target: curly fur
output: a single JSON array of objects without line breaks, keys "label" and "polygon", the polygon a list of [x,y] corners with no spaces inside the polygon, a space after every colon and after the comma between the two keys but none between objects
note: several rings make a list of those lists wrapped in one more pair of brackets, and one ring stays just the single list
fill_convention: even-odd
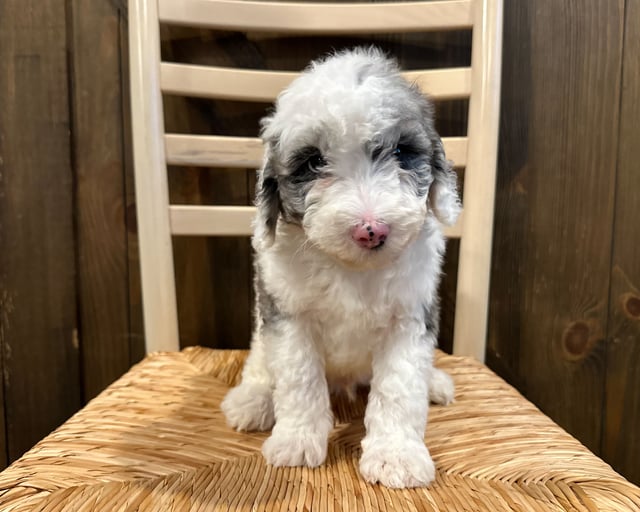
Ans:
[{"label": "curly fur", "polygon": [[[366,435],[362,443],[361,473],[367,481],[394,487],[427,486],[435,477],[435,468],[423,440],[429,399],[445,404],[453,400],[453,385],[449,376],[433,367],[433,352],[437,336],[437,290],[445,244],[441,223],[454,224],[460,209],[455,177],[433,125],[432,107],[419,91],[400,76],[397,64],[376,49],[354,49],[315,62],[279,96],[274,112],[263,120],[262,136],[266,146],[264,166],[258,173],[257,216],[253,240],[256,257],[256,331],[240,385],[231,390],[221,405],[231,426],[240,429],[273,429],[262,450],[269,464],[317,466],[324,462],[333,419],[329,397],[330,390],[364,384],[371,386],[365,417]],[[362,248],[349,235],[356,224],[373,221],[383,222],[391,228],[385,244],[373,249]]]}]

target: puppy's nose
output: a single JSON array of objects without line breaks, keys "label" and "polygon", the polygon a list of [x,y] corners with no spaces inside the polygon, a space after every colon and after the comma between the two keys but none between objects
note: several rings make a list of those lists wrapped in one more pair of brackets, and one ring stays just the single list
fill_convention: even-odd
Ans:
[{"label": "puppy's nose", "polygon": [[352,239],[361,247],[367,249],[375,249],[383,246],[390,232],[390,228],[386,223],[377,221],[363,221],[354,227],[351,232]]}]

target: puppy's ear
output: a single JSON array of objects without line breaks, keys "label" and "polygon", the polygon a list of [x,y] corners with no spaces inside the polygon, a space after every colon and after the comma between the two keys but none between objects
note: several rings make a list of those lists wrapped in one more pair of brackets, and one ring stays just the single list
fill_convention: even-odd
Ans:
[{"label": "puppy's ear", "polygon": [[274,160],[271,150],[267,144],[263,166],[258,172],[258,177],[256,201],[257,211],[257,227],[258,233],[263,232],[265,241],[269,244],[274,242],[277,222],[280,210],[280,202],[277,177],[276,173]]},{"label": "puppy's ear", "polygon": [[434,151],[431,164],[434,180],[429,191],[429,206],[434,212],[439,221],[446,225],[454,225],[461,211],[461,206],[457,188],[457,176],[451,164],[446,158],[441,140],[438,136],[434,136],[432,140]]}]

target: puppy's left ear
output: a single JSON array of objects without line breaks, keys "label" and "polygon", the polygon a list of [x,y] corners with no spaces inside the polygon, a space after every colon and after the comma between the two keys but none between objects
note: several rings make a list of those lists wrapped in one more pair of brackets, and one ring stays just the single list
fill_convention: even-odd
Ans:
[{"label": "puppy's left ear", "polygon": [[446,225],[454,225],[461,211],[461,205],[457,187],[457,176],[452,166],[451,162],[446,159],[442,142],[439,137],[435,136],[432,140],[434,151],[431,164],[434,180],[429,191],[428,203],[430,207],[434,212],[439,221]]}]

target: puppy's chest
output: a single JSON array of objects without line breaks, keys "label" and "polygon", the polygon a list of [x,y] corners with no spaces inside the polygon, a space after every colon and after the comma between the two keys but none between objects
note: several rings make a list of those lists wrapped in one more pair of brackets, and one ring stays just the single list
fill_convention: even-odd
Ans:
[{"label": "puppy's chest", "polygon": [[399,301],[384,279],[374,283],[374,279],[366,274],[346,277],[339,273],[327,272],[317,272],[302,282],[291,282],[293,305],[302,314],[313,319],[325,329],[345,329],[360,332],[387,326],[390,318],[398,313]]},{"label": "puppy's chest", "polygon": [[359,377],[371,371],[371,354],[378,344],[387,340],[393,335],[394,326],[404,318],[415,315],[424,296],[424,280],[412,274],[409,269],[388,268],[372,271],[355,272],[303,255],[296,258],[265,258],[262,262],[267,289],[273,296],[281,311],[303,322],[324,356],[328,375],[340,377]]},{"label": "puppy's chest", "polygon": [[371,371],[371,355],[374,348],[377,344],[389,335],[391,319],[387,314],[373,313],[368,309],[345,308],[335,302],[331,304],[327,303],[310,309],[299,318],[306,323],[317,347],[323,356],[325,363],[325,370],[330,381],[345,379],[351,381],[364,380]]},{"label": "puppy's chest", "polygon": [[361,376],[370,372],[371,352],[375,346],[390,335],[393,322],[399,311],[399,305],[381,288],[365,280],[353,282],[333,278],[325,281],[314,290],[306,288],[305,292],[312,292],[311,297],[300,303],[302,309],[300,317],[307,324],[315,342],[324,355],[327,373],[338,377],[345,376]]}]

